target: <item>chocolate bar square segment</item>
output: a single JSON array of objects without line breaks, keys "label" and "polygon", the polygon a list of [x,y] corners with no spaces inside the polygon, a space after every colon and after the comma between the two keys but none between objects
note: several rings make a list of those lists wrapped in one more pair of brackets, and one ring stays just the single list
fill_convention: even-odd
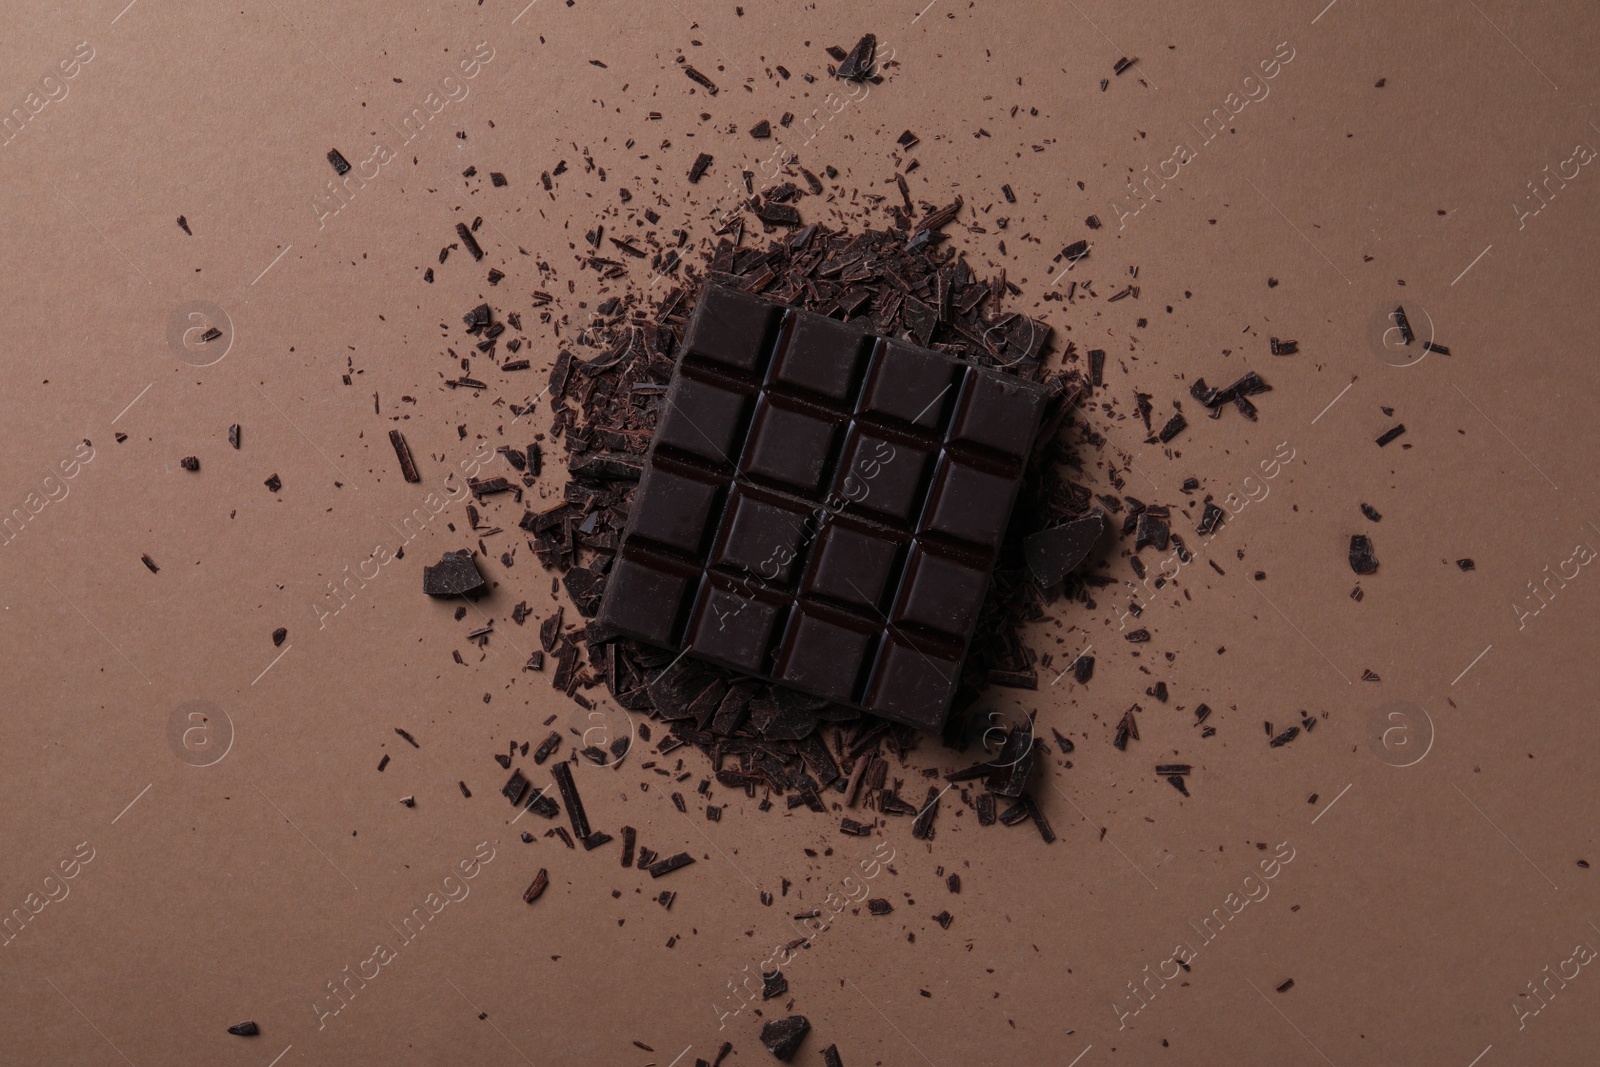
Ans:
[{"label": "chocolate bar square segment", "polygon": [[689,625],[687,646],[690,653],[745,673],[760,676],[769,676],[769,651],[782,616],[787,611],[787,602],[762,590],[752,576],[742,581],[713,575],[703,586]]},{"label": "chocolate bar square segment", "polygon": [[987,550],[996,548],[1011,518],[1011,510],[1018,483],[1016,475],[1001,473],[946,453],[935,476],[928,506],[922,516],[922,530],[960,539]]},{"label": "chocolate bar square segment", "polygon": [[763,372],[782,314],[782,307],[740,291],[712,285],[706,289],[685,335],[684,349],[688,356],[711,362],[737,373],[759,376]]},{"label": "chocolate bar square segment", "polygon": [[734,571],[736,577],[787,586],[799,569],[798,560],[802,552],[808,513],[788,502],[740,486],[734,488],[712,562],[716,565]]},{"label": "chocolate bar square segment", "polygon": [[596,622],[602,627],[652,643],[669,647],[677,644],[681,618],[690,593],[699,585],[699,571],[635,550],[629,547],[613,567],[607,579],[607,591]]},{"label": "chocolate bar square segment", "polygon": [[871,349],[871,339],[861,327],[812,313],[803,312],[796,315],[787,341],[775,358],[771,380],[773,384],[808,393],[821,400],[847,406],[853,399],[863,366]]},{"label": "chocolate bar square segment", "polygon": [[866,665],[871,665],[873,649],[879,634],[879,627],[869,622],[813,604],[801,604],[792,613],[785,638],[777,659],[775,677],[800,689],[844,703],[854,701]]},{"label": "chocolate bar square segment", "polygon": [[903,538],[884,528],[833,518],[823,526],[810,553],[808,573],[803,588],[804,597],[826,597],[875,614],[881,614],[896,591],[903,552]]},{"label": "chocolate bar square segment", "polygon": [[763,398],[756,410],[749,440],[744,450],[742,462],[743,471],[753,479],[774,484],[809,497],[816,496],[831,460],[841,430],[839,418],[819,409],[807,408],[789,401],[769,396]]},{"label": "chocolate bar square segment", "polygon": [[1033,383],[997,374],[981,372],[970,374],[957,406],[951,429],[952,440],[988,448],[1024,460],[1031,452],[1045,398],[1043,390]]},{"label": "chocolate bar square segment", "polygon": [[928,472],[935,457],[932,448],[913,444],[902,438],[891,438],[871,427],[856,423],[848,435],[840,463],[834,475],[832,492],[847,508],[873,514],[906,528],[913,527],[921,513]]},{"label": "chocolate bar square segment", "polygon": [[921,728],[932,729],[942,725],[959,680],[961,657],[956,651],[933,644],[914,644],[905,633],[891,630],[881,643],[863,703],[879,714]]},{"label": "chocolate bar square segment", "polygon": [[705,549],[708,531],[719,516],[724,487],[719,483],[676,471],[658,464],[647,469],[635,496],[632,512],[634,518],[631,535],[698,559]]},{"label": "chocolate bar square segment", "polygon": [[896,340],[878,342],[858,412],[894,419],[935,433],[943,426],[946,414],[954,405],[965,368],[955,361],[936,352]]},{"label": "chocolate bar square segment", "polygon": [[655,435],[656,445],[677,450],[718,465],[737,464],[751,404],[750,398],[726,385],[680,374],[665,400],[665,407]]},{"label": "chocolate bar square segment", "polygon": [[893,617],[896,625],[910,625],[937,631],[964,642],[984,601],[990,576],[987,559],[965,556],[919,542],[912,547]]}]

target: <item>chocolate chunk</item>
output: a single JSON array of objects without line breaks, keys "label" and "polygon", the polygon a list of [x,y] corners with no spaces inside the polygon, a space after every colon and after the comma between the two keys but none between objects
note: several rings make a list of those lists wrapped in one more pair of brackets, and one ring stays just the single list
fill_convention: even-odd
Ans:
[{"label": "chocolate chunk", "polygon": [[1035,581],[1042,587],[1048,589],[1058,584],[1087,558],[1105,529],[1104,517],[1097,513],[1028,536],[1024,542],[1025,559]]},{"label": "chocolate chunk", "polygon": [[713,157],[706,153],[700,153],[697,157],[688,173],[688,179],[690,183],[697,183],[713,163]]},{"label": "chocolate chunk", "polygon": [[233,1025],[227,1028],[227,1032],[236,1036],[259,1036],[260,1032],[258,1024],[253,1021],[245,1021]]},{"label": "chocolate chunk", "polygon": [[287,636],[287,629],[282,627],[275,629],[272,635],[272,639],[275,647],[280,647],[283,643]]},{"label": "chocolate chunk", "polygon": [[870,33],[863,36],[840,64],[835,73],[836,77],[847,80],[864,81],[873,75],[875,71],[877,38]]},{"label": "chocolate chunk", "polygon": [[673,856],[655,861],[649,864],[645,868],[652,878],[657,878],[694,863],[694,859],[686,852],[681,852]]},{"label": "chocolate chunk", "polygon": [[348,173],[352,169],[350,164],[338,149],[330,149],[327,154],[328,161],[335,170],[338,175],[342,176]]},{"label": "chocolate chunk", "polygon": [[686,76],[706,89],[710,95],[715,96],[719,89],[712,80],[692,66],[684,66]]},{"label": "chocolate chunk", "polygon": [[520,770],[516,770],[501,791],[508,799],[513,806],[519,805],[529,785],[529,781]]},{"label": "chocolate chunk", "polygon": [[763,974],[763,983],[762,1000],[769,1000],[787,993],[789,987],[787,981],[780,971],[769,974]]},{"label": "chocolate chunk", "polygon": [[1208,536],[1216,530],[1225,516],[1224,510],[1213,502],[1207,501],[1201,519],[1197,527],[1197,532],[1203,536]]},{"label": "chocolate chunk", "polygon": [[1376,439],[1376,443],[1381,447],[1385,446],[1392,441],[1400,436],[1405,432],[1405,428],[1404,424],[1399,424],[1386,431]]},{"label": "chocolate chunk", "polygon": [[423,567],[423,590],[427,595],[440,597],[471,594],[485,588],[485,581],[478,569],[469,550],[460,550],[443,554],[438,565]]},{"label": "chocolate chunk", "polygon": [[264,485],[271,491],[275,493],[281,489],[282,483],[278,474],[274,473],[265,480]]},{"label": "chocolate chunk", "polygon": [[[844,1063],[836,1045],[830,1044],[823,1052],[824,1067],[844,1067]],[[948,928],[948,923],[944,923],[945,927]]]},{"label": "chocolate chunk", "polygon": [[399,430],[390,430],[389,437],[399,462],[404,480],[411,483],[419,483],[421,479],[404,436]]},{"label": "chocolate chunk", "polygon": [[[1029,381],[957,362],[942,353],[872,336],[856,325],[782,307],[715,284],[707,288],[690,323],[626,529],[606,581],[597,619],[602,632],[631,637],[913,725],[936,728],[944,719],[1045,407],[1046,391]],[[774,740],[789,720],[768,718],[762,735]],[[798,739],[815,721],[804,713],[794,720]]]},{"label": "chocolate chunk", "polygon": [[781,1019],[774,1019],[764,1024],[760,1032],[760,1040],[770,1053],[780,1061],[787,1062],[793,1058],[810,1029],[810,1024],[806,1016],[796,1015]]},{"label": "chocolate chunk", "polygon": [[1007,733],[1006,740],[994,760],[995,768],[986,778],[986,786],[992,793],[1010,798],[1020,797],[1024,794],[1034,762],[1036,749],[1031,723],[1013,726]]},{"label": "chocolate chunk", "polygon": [[457,223],[455,229],[463,245],[475,260],[483,260],[484,253],[472,232],[465,223]]},{"label": "chocolate chunk", "polygon": [[1456,564],[1461,571],[1466,572],[1471,571],[1475,569],[1475,563],[1473,559],[1469,558],[1456,559]]},{"label": "chocolate chunk", "polygon": [[241,435],[241,428],[238,424],[234,424],[229,427],[228,436],[229,444],[236,450],[240,449]]},{"label": "chocolate chunk", "polygon": [[766,120],[762,120],[752,127],[749,132],[751,137],[757,139],[767,139],[771,137],[772,130],[770,121]]},{"label": "chocolate chunk", "polygon": [[1187,426],[1186,420],[1181,413],[1175,413],[1168,421],[1157,435],[1159,442],[1164,444],[1169,442]]},{"label": "chocolate chunk", "polygon": [[200,468],[200,462],[197,457],[191,456],[180,459],[180,466],[185,470],[192,472],[197,472]]},{"label": "chocolate chunk", "polygon": [[1358,534],[1351,537],[1349,552],[1349,562],[1355,573],[1362,575],[1369,575],[1375,573],[1379,565],[1375,555],[1372,543],[1369,536]]},{"label": "chocolate chunk", "polygon": [[1286,356],[1296,354],[1298,350],[1298,342],[1293,340],[1281,341],[1274,336],[1270,341],[1272,356]]},{"label": "chocolate chunk", "polygon": [[1365,503],[1361,503],[1360,508],[1361,512],[1370,520],[1374,522],[1381,521],[1382,516],[1376,509]]},{"label": "chocolate chunk", "polygon": [[1409,345],[1415,338],[1407,316],[1402,306],[1397,306],[1395,310],[1391,313],[1391,317],[1399,331],[1404,345]]},{"label": "chocolate chunk", "polygon": [[177,223],[184,231],[188,235],[193,236],[192,231],[185,216],[181,215],[177,217]]},{"label": "chocolate chunk", "polygon": [[159,567],[148,554],[143,554],[140,559],[146,567],[153,573],[159,573]]},{"label": "chocolate chunk", "polygon": [[548,886],[549,880],[546,868],[540,868],[536,873],[533,880],[524,892],[524,901],[530,904],[536,901],[541,896]]},{"label": "chocolate chunk", "polygon": [[571,823],[573,835],[579,840],[586,840],[590,835],[590,827],[572,774],[571,765],[563,761],[552,765],[551,774],[555,781]]}]

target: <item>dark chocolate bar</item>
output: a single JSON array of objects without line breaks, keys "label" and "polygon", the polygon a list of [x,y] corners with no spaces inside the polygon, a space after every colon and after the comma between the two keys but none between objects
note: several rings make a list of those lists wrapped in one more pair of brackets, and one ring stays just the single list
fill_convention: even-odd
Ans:
[{"label": "dark chocolate bar", "polygon": [[1047,398],[1044,387],[904,342],[873,336],[861,325],[788,308],[736,290],[708,286],[690,324],[597,621],[605,631],[649,642],[918,727],[937,729],[946,717]]}]

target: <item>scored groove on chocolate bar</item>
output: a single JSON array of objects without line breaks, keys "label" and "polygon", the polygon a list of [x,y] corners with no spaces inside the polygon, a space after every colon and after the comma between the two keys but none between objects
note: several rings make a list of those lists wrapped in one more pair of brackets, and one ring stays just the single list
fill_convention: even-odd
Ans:
[{"label": "scored groove on chocolate bar", "polygon": [[684,341],[598,620],[605,628],[921,727],[938,727],[948,709],[1040,420],[1046,394],[1040,386],[895,339],[875,337],[858,326],[713,285],[704,293]]}]

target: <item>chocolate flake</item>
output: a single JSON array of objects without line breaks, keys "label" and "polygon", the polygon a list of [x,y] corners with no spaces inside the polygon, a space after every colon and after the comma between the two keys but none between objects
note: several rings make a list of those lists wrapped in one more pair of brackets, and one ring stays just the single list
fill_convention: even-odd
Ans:
[{"label": "chocolate flake", "polygon": [[524,902],[530,904],[536,901],[544,892],[548,886],[549,880],[546,868],[540,868],[524,893]]}]

